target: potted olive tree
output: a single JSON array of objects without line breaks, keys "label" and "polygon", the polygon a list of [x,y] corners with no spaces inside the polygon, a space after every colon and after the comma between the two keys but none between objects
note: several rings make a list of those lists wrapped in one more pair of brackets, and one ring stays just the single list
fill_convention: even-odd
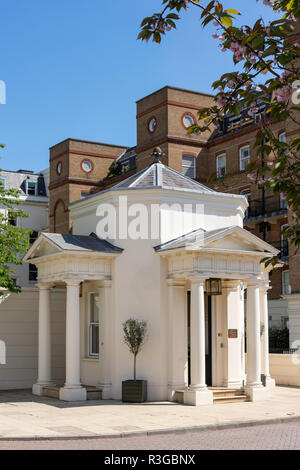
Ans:
[{"label": "potted olive tree", "polygon": [[144,402],[147,398],[147,380],[136,380],[136,359],[145,341],[147,332],[147,324],[145,321],[133,319],[128,319],[123,325],[124,342],[128,347],[134,358],[133,380],[127,380],[122,382],[122,402]]}]

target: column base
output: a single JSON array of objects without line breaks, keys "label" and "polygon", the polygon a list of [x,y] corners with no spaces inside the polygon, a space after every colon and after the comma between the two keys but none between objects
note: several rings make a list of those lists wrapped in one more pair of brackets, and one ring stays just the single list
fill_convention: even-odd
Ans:
[{"label": "column base", "polygon": [[174,402],[178,401],[176,399],[176,391],[185,391],[186,388],[187,390],[187,385],[185,384],[172,384],[168,385],[168,401]]},{"label": "column base", "polygon": [[102,391],[102,400],[107,400],[112,399],[112,384],[104,384],[99,383],[96,387],[100,390]]},{"label": "column base", "polygon": [[51,387],[55,386],[55,383],[51,382],[47,382],[49,383],[37,383],[33,384],[32,389],[32,394],[35,395],[39,396],[43,396],[43,390],[44,388]]},{"label": "column base", "polygon": [[80,401],[86,401],[87,399],[87,392],[85,388],[83,387],[78,387],[74,388],[68,387],[61,387],[59,391],[59,399],[63,401],[75,402]]},{"label": "column base", "polygon": [[213,404],[213,395],[212,391],[207,389],[202,389],[204,390],[185,390],[184,393],[184,403],[185,405],[198,406],[204,405]]},{"label": "column base", "polygon": [[274,379],[270,376],[264,376],[263,383],[267,389],[272,389],[276,387],[276,384],[275,379]]},{"label": "column base", "polygon": [[245,389],[245,394],[249,397],[250,401],[254,402],[261,401],[265,401],[267,398],[267,388],[261,385],[262,386],[256,386],[250,387],[252,386],[246,386]]}]

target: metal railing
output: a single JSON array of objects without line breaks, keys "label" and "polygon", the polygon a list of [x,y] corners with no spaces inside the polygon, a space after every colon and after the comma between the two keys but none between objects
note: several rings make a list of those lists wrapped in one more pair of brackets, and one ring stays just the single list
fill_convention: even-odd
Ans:
[{"label": "metal railing", "polygon": [[300,349],[296,348],[269,348],[269,353],[272,354],[300,354]]},{"label": "metal railing", "polygon": [[249,200],[249,206],[246,214],[246,218],[253,218],[263,216],[269,216],[273,214],[280,213],[286,213],[287,209],[284,204],[280,197],[273,196],[269,196],[261,199]]}]

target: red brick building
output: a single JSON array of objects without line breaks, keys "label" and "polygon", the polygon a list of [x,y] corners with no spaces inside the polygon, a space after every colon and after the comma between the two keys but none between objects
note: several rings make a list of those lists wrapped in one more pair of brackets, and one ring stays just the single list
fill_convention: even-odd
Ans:
[{"label": "red brick building", "polygon": [[[270,325],[284,326],[288,318],[288,301],[281,298],[282,295],[293,296],[300,292],[299,255],[294,254],[282,236],[282,228],[288,221],[288,210],[285,200],[263,189],[258,185],[250,180],[245,171],[247,164],[255,157],[254,144],[256,132],[265,109],[262,102],[258,113],[251,119],[246,110],[239,116],[228,116],[220,129],[213,134],[187,135],[187,128],[196,121],[197,111],[213,103],[213,96],[206,94],[167,86],[137,101],[137,145],[133,148],[69,139],[50,148],[50,231],[65,233],[73,230],[68,209],[68,204],[92,192],[104,189],[153,162],[152,152],[158,145],[163,151],[162,163],[207,185],[211,184],[215,190],[245,195],[250,203],[244,224],[246,228],[279,249],[281,264],[271,275],[272,288],[269,292]],[[281,122],[273,124],[273,130],[283,141],[299,133],[297,126]],[[109,175],[109,167],[115,162],[114,176]],[[214,183],[209,183],[213,174],[217,176]]]}]

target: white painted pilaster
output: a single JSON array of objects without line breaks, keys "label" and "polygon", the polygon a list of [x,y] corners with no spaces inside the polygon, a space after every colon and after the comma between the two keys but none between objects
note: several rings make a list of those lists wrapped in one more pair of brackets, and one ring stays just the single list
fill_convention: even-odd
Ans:
[{"label": "white painted pilaster", "polygon": [[173,280],[169,280],[168,283],[168,345],[168,401],[175,401],[175,394],[176,390],[181,390],[187,388],[187,370],[188,366],[187,349],[187,343],[185,337],[187,334],[186,321],[185,317],[186,313],[185,303],[186,299],[185,292],[185,281]]},{"label": "white painted pilaster", "polygon": [[269,324],[268,305],[267,292],[269,288],[268,282],[267,284],[260,286],[260,313],[261,325],[263,325],[263,331],[261,335],[261,371],[264,378],[266,388],[275,388],[275,380],[271,378],[270,374],[269,365]]},{"label": "white painted pilaster", "polygon": [[102,391],[102,399],[112,399],[112,384],[111,373],[112,365],[110,349],[111,348],[112,332],[112,319],[111,296],[112,281],[102,281],[102,282],[98,289],[99,325],[99,376],[100,378],[98,386]]}]

